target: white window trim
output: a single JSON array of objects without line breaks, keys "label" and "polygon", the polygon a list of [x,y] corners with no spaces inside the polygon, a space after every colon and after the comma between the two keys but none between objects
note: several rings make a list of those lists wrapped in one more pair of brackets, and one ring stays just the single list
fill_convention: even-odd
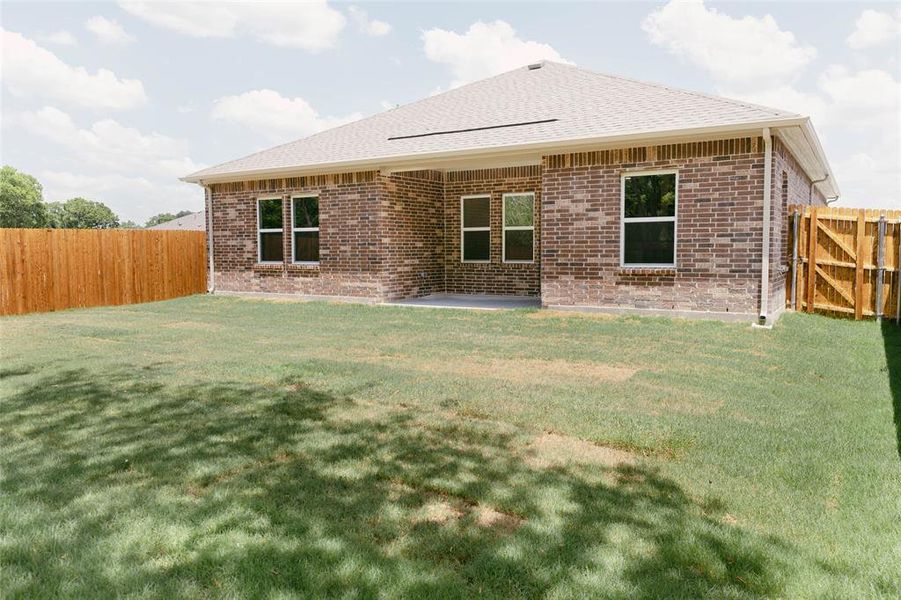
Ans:
[{"label": "white window trim", "polygon": [[[280,228],[273,228],[261,229],[260,203],[263,201],[277,200],[282,203],[282,217],[284,222],[284,197],[261,197],[257,199],[257,228],[258,264],[284,264],[284,255],[282,261],[262,261],[262,244],[261,242],[263,233],[284,233],[284,227]],[[282,244],[283,248],[284,253],[284,244]]]},{"label": "white window trim", "polygon": [[[534,263],[535,245],[534,229],[535,217],[535,192],[512,192],[502,194],[502,262],[506,264],[529,264]],[[506,205],[506,199],[510,196],[530,196],[532,203],[532,225],[528,226],[507,226],[505,217]],[[506,255],[506,231],[517,231],[521,231],[532,230],[532,259],[526,260],[507,260]]]},{"label": "white window trim", "polygon": [[[621,173],[620,240],[620,266],[624,268],[647,269],[663,268],[670,269],[677,268],[678,226],[679,180],[679,171],[674,169],[667,170],[629,171]],[[675,175],[675,190],[674,213],[673,217],[625,217],[625,182],[627,178],[652,175]],[[674,222],[673,263],[626,263],[624,254],[625,240],[625,223],[645,223],[648,222]]]},{"label": "white window trim", "polygon": [[295,227],[295,218],[294,201],[299,199],[310,198],[316,198],[317,202],[317,214],[321,214],[318,212],[319,206],[319,194],[304,194],[291,197],[291,223],[292,227],[291,236],[291,258],[292,264],[305,265],[319,265],[321,261],[295,261],[295,232],[319,232],[321,227]]},{"label": "white window trim", "polygon": [[[460,225],[461,223],[460,233],[461,263],[482,264],[487,264],[491,262],[491,246],[490,233],[491,229],[490,225],[491,219],[491,194],[476,194],[472,195],[461,196],[460,203]],[[487,198],[489,205],[489,227],[464,227],[464,200],[473,198]],[[464,259],[465,253],[465,232],[472,232],[475,231],[489,231],[489,258],[484,260],[468,260]]]}]

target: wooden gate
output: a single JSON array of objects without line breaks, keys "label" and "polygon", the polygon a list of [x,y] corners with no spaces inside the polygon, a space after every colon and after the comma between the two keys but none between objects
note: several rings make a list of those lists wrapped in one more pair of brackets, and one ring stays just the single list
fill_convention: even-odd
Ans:
[{"label": "wooden gate", "polygon": [[883,210],[798,206],[790,206],[789,211],[789,254],[791,261],[786,283],[787,307],[800,311],[839,314],[860,319],[866,317],[889,317],[897,319],[899,315],[899,269],[901,265],[901,210]]}]

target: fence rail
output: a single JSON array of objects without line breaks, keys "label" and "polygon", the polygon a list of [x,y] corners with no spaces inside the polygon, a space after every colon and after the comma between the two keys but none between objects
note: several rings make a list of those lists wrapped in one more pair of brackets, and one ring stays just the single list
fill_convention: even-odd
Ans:
[{"label": "fence rail", "polygon": [[183,231],[40,229],[0,229],[0,315],[59,310],[65,308],[128,304],[153,301],[204,292],[206,288],[206,253],[205,232]]},{"label": "fence rail", "polygon": [[898,319],[901,308],[899,304],[901,276],[901,211],[800,206],[790,206],[789,212],[791,216],[789,242],[791,265],[787,275],[786,296],[787,307],[800,311],[829,313],[861,319],[867,317]]}]

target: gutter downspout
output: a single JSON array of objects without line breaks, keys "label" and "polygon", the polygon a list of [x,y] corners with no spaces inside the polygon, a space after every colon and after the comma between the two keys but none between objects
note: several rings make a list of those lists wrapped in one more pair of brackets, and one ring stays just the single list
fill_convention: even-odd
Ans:
[{"label": "gutter downspout", "polygon": [[[812,190],[815,185],[823,182],[829,179],[829,176],[827,172],[821,179],[815,180],[811,180],[809,185],[808,202],[808,206],[812,205]],[[824,198],[824,201],[828,206],[829,200]]]},{"label": "gutter downspout", "polygon": [[210,186],[204,184],[205,199],[207,236],[208,240],[208,250],[209,276],[207,290],[210,294],[215,293],[216,286],[215,281],[214,256],[213,251],[213,224],[212,201],[212,194]]},{"label": "gutter downspout", "polygon": [[768,311],[770,244],[772,168],[772,140],[770,128],[763,128],[764,150],[764,181],[763,204],[763,239],[761,271],[761,294],[759,320],[761,325],[766,325]]}]

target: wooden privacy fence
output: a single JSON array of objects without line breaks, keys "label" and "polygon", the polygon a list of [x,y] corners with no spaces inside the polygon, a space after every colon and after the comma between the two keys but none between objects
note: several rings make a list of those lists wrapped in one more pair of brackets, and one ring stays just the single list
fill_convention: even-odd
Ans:
[{"label": "wooden privacy fence", "polygon": [[0,229],[0,314],[4,315],[57,310],[75,307],[128,304],[160,300],[206,291],[206,237],[203,231],[176,231],[60,229]]},{"label": "wooden privacy fence", "polygon": [[869,317],[899,319],[899,267],[901,263],[901,211],[799,206],[790,206],[789,211],[789,248],[791,260],[786,289],[788,307],[800,311],[839,314],[859,319]]}]

